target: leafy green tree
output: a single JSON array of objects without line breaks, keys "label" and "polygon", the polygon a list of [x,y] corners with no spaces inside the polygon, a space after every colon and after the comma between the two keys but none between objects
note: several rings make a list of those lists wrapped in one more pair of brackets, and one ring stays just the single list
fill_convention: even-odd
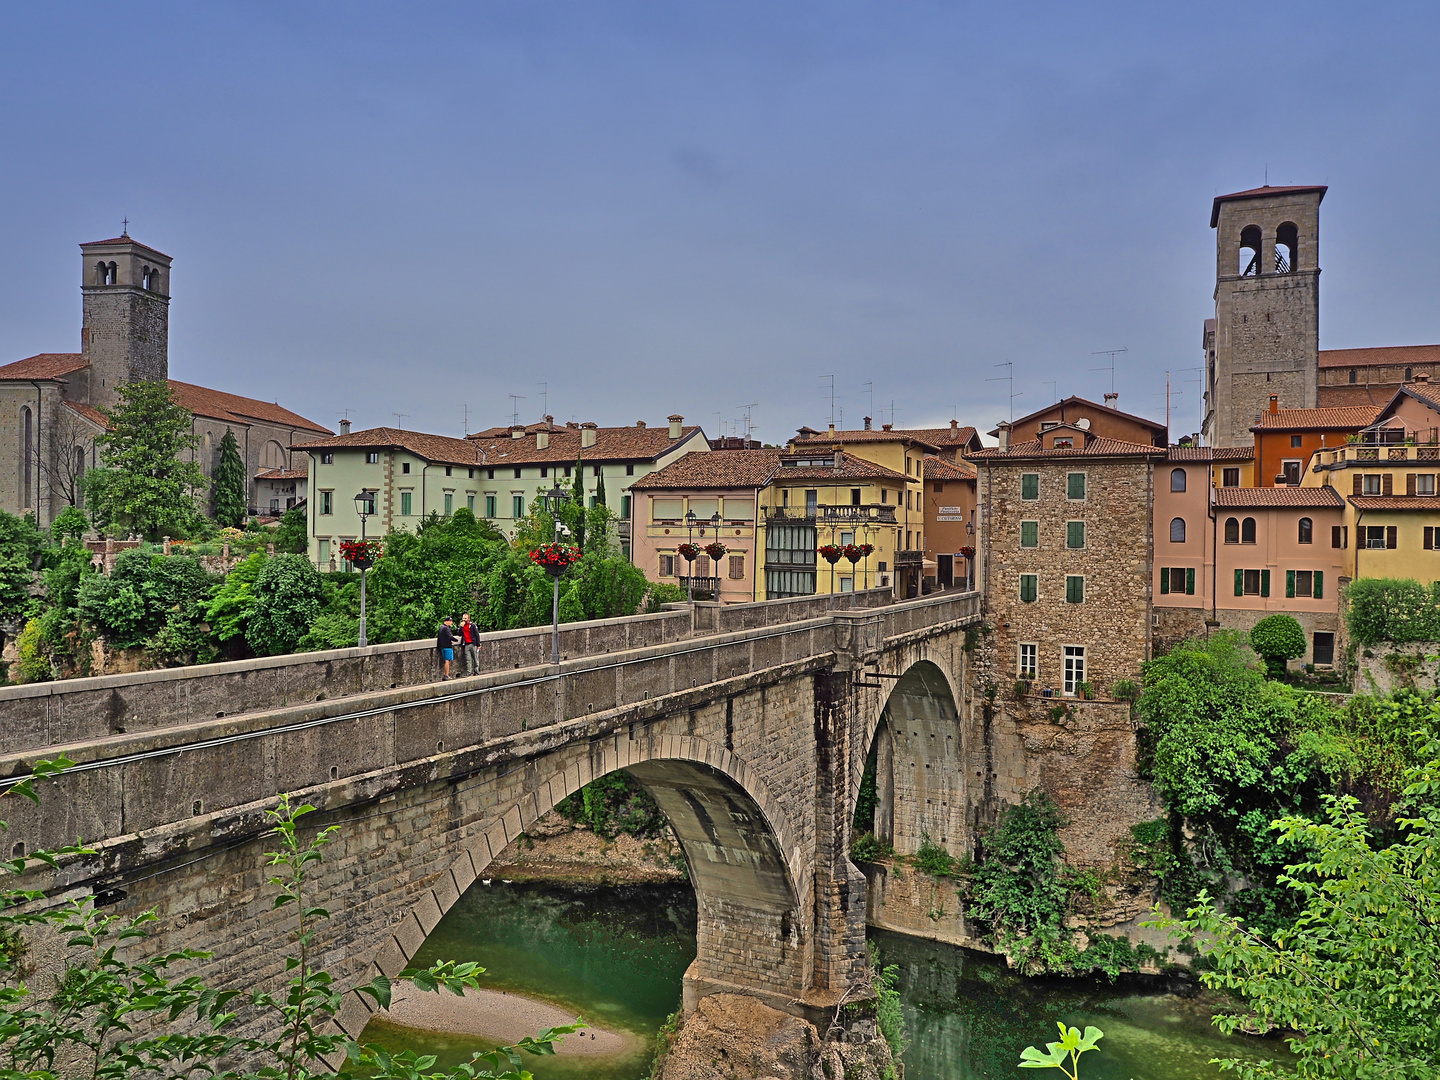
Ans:
[{"label": "leafy green tree", "polygon": [[214,468],[212,495],[215,521],[223,527],[240,527],[244,523],[247,507],[247,481],[245,465],[239,449],[238,442],[232,430],[228,427],[219,444],[219,459]]},{"label": "leafy green tree", "polygon": [[1284,676],[1288,660],[1303,656],[1306,649],[1306,639],[1303,629],[1293,616],[1278,613],[1260,619],[1250,631],[1250,642],[1256,653],[1264,659],[1270,679],[1280,679]]},{"label": "leafy green tree", "polygon": [[273,542],[277,553],[308,554],[308,522],[305,507],[297,506],[286,511],[281,517],[275,530]]},{"label": "leafy green tree", "polygon": [[1058,834],[1066,822],[1049,796],[1039,789],[1031,789],[1020,803],[1005,808],[993,832],[983,840],[984,858],[972,871],[969,913],[989,926],[995,943],[1010,948],[1016,958],[1023,961],[1058,948],[1066,933],[1061,925],[1070,892],[1056,865],[1065,850]]},{"label": "leafy green tree", "polygon": [[1440,583],[1431,583],[1428,587],[1412,579],[1362,578],[1351,583],[1347,591],[1346,622],[1351,638],[1362,646],[1371,646],[1387,641],[1399,643],[1440,639]]},{"label": "leafy green tree", "polygon": [[111,645],[124,648],[139,645],[171,622],[170,639],[178,635],[203,641],[198,628],[205,613],[215,580],[194,557],[183,555],[166,556],[130,549],[117,556],[112,574],[87,576],[79,585],[76,602],[81,616],[101,633]]},{"label": "leafy green tree", "polygon": [[245,636],[247,642],[257,655],[274,655],[291,652],[319,615],[324,594],[324,582],[318,572],[303,555],[285,554],[270,557],[263,563],[252,587],[253,605],[246,621]]},{"label": "leafy green tree", "polygon": [[1183,920],[1160,920],[1157,924],[1195,942],[1208,963],[1199,976],[1207,986],[1240,996],[1248,1010],[1216,1017],[1216,1025],[1228,1034],[1258,1019],[1285,1032],[1295,1060],[1252,1062],[1228,1060],[1221,1064],[1246,1080],[1275,1077],[1417,1080],[1434,1077],[1440,1057],[1440,964],[1440,857],[1440,742],[1429,740],[1410,775],[1399,840],[1381,849],[1372,845],[1369,823],[1352,797],[1327,797],[1325,821],[1287,815],[1273,824],[1286,848],[1302,855],[1279,879],[1295,895],[1301,912],[1292,926],[1269,935],[1232,913],[1216,910],[1205,895]]},{"label": "leafy green tree", "polygon": [[29,592],[34,576],[35,565],[45,546],[45,536],[36,528],[32,519],[23,518],[0,511],[0,621],[13,623],[22,621],[29,615],[38,613],[39,606]]},{"label": "leafy green tree", "polygon": [[104,483],[87,491],[89,502],[112,526],[134,531],[155,541],[163,533],[180,536],[197,515],[194,493],[204,489],[207,483],[197,463],[181,456],[196,449],[199,440],[191,431],[193,416],[177,403],[165,382],[135,381],[119,387],[120,403],[113,409],[104,411],[110,428],[95,441],[103,450],[107,476]]},{"label": "leafy green tree", "polygon": [[254,586],[268,557],[262,552],[255,552],[234,566],[221,584],[217,586],[206,608],[205,618],[217,643],[225,645],[244,640],[247,622],[255,606]]},{"label": "leafy green tree", "polygon": [[586,545],[585,493],[583,475],[583,458],[578,456],[574,473],[571,498],[565,510],[569,511],[564,520],[566,525],[571,529],[575,544],[584,552]]},{"label": "leafy green tree", "polygon": [[51,525],[51,536],[63,541],[69,539],[79,540],[90,530],[90,524],[83,512],[73,505],[69,505],[59,514]]}]

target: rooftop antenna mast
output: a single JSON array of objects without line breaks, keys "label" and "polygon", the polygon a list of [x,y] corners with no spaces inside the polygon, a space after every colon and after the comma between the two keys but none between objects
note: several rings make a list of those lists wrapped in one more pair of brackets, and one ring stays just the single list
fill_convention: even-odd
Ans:
[{"label": "rooftop antenna mast", "polygon": [[748,441],[751,437],[752,428],[751,421],[751,408],[758,407],[759,403],[748,403],[740,407],[745,408],[745,439]]},{"label": "rooftop antenna mast", "polygon": [[832,374],[825,376],[820,376],[822,380],[829,379],[829,384],[830,404],[829,421],[830,425],[834,427],[835,421],[835,376]]},{"label": "rooftop antenna mast", "polygon": [[868,406],[867,413],[872,416],[874,415],[873,398],[873,381],[864,383],[868,397]]},{"label": "rooftop antenna mast", "polygon": [[994,367],[1004,367],[1008,370],[1006,376],[990,378],[984,381],[1006,381],[1009,389],[1009,420],[1013,423],[1013,409],[1015,397],[1023,396],[1023,392],[1017,394],[1013,389],[1013,362],[1008,361],[992,365]]},{"label": "rooftop antenna mast", "polygon": [[462,402],[463,416],[463,434],[468,437],[468,404]]},{"label": "rooftop antenna mast", "polygon": [[1108,367],[1100,367],[1089,370],[1094,371],[1109,371],[1111,378],[1111,391],[1104,395],[1105,404],[1112,405],[1118,398],[1118,394],[1115,389],[1115,355],[1128,353],[1128,346],[1117,349],[1093,351],[1090,355],[1107,355],[1111,358]]},{"label": "rooftop antenna mast", "polygon": [[548,413],[548,382],[538,384],[542,391],[542,420]]},{"label": "rooftop antenna mast", "polygon": [[512,402],[512,426],[518,425],[518,400],[525,400],[525,396],[512,393],[508,395]]},{"label": "rooftop antenna mast", "polygon": [[396,417],[397,423],[397,429],[404,430],[402,420],[409,417],[410,414],[406,414],[398,412],[392,412],[392,415]]}]

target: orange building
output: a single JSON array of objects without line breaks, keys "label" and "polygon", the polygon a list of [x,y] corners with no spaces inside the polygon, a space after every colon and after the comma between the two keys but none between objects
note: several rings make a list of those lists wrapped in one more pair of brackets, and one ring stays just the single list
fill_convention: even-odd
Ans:
[{"label": "orange building", "polygon": [[1299,486],[1307,463],[1318,450],[1342,446],[1373,422],[1380,410],[1379,406],[1361,405],[1306,409],[1279,409],[1277,396],[1271,395],[1268,410],[1251,429],[1255,440],[1254,487]]},{"label": "orange building", "polygon": [[[1089,432],[1094,437],[1160,447],[1168,446],[1168,430],[1167,425],[1123,412],[1110,405],[1099,404],[1073,395],[1063,400],[1016,420],[1011,424],[1010,439],[1012,444],[1039,439],[1042,432],[1061,425],[1070,424]],[[998,438],[998,428],[988,433]]]},{"label": "orange building", "polygon": [[952,461],[936,456],[927,456],[924,461],[924,499],[926,550],[925,573],[930,582],[937,587],[967,589],[973,587],[973,570],[976,540],[976,497],[977,471],[974,465],[962,458]]}]

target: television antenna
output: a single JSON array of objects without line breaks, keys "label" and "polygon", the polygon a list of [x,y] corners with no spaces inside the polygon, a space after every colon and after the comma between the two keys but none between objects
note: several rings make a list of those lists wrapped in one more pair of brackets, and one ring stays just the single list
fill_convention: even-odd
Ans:
[{"label": "television antenna", "polygon": [[759,403],[748,403],[739,407],[745,409],[745,440],[750,440],[752,430],[751,421],[751,408],[758,407]]},{"label": "television antenna", "polygon": [[1013,423],[1013,409],[1015,397],[1023,396],[1023,392],[1017,394],[1013,388],[1013,362],[1007,361],[991,365],[995,368],[1004,367],[1008,370],[1006,376],[989,378],[984,381],[1004,381],[1008,383],[1009,397],[1009,420]]},{"label": "television antenna", "polygon": [[[1118,349],[1092,351],[1091,355],[1107,355],[1111,358],[1109,365],[1091,369],[1091,371],[1109,371],[1111,384],[1110,393],[1115,397],[1119,397],[1115,390],[1115,359],[1116,355],[1128,353],[1128,347],[1122,347]],[[1112,399],[1107,397],[1107,401]]]},{"label": "television antenna", "polygon": [[873,398],[873,381],[864,383],[868,397],[868,404],[867,413],[872,416],[874,415]]},{"label": "television antenna", "polygon": [[548,382],[536,384],[541,388],[542,394],[542,418],[548,414]]},{"label": "television antenna", "polygon": [[825,376],[820,376],[821,380],[829,379],[830,410],[829,415],[829,424],[834,427],[835,419],[835,376],[833,374]]},{"label": "television antenna", "polygon": [[512,426],[518,425],[518,400],[526,400],[525,396],[512,393],[507,396],[511,399],[512,405]]},{"label": "television antenna", "polygon": [[392,415],[396,417],[397,423],[397,429],[404,430],[402,420],[409,417],[410,414],[406,414],[398,412],[392,412]]}]

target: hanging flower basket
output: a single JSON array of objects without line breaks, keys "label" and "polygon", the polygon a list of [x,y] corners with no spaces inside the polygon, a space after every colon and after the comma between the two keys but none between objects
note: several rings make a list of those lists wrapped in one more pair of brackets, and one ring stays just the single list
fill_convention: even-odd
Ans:
[{"label": "hanging flower basket", "polygon": [[381,556],[383,548],[380,540],[345,540],[340,543],[339,547],[342,558],[356,569],[366,570],[373,566],[376,560]]},{"label": "hanging flower basket", "polygon": [[843,556],[854,565],[864,558],[864,553],[861,545],[851,543],[844,546],[843,551]]},{"label": "hanging flower basket", "polygon": [[578,547],[556,542],[544,544],[528,553],[532,561],[554,577],[560,578],[570,566],[579,561],[582,553]]},{"label": "hanging flower basket", "polygon": [[704,553],[717,563],[726,554],[728,550],[724,544],[717,541],[709,544],[704,547]]},{"label": "hanging flower basket", "polygon": [[701,554],[701,549],[696,545],[692,543],[684,543],[677,546],[677,554],[688,561],[692,562]]},{"label": "hanging flower basket", "polygon": [[972,559],[975,555],[975,547],[968,545],[960,548],[958,553],[963,557],[967,559]]},{"label": "hanging flower basket", "polygon": [[818,548],[818,554],[833,566],[843,555],[843,549],[837,545],[831,544],[827,544]]}]

